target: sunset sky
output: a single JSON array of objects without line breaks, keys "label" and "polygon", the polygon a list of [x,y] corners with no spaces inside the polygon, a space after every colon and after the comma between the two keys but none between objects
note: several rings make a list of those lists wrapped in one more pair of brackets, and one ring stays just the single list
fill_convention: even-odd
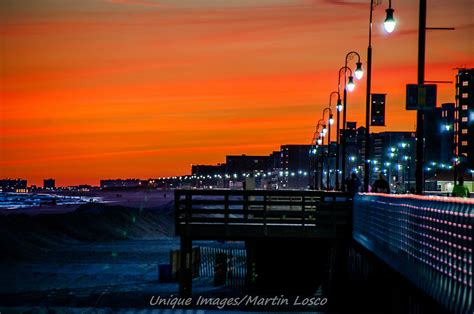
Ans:
[{"label": "sunset sky", "polygon": [[[369,1],[347,0],[11,0],[1,0],[0,5],[0,177],[23,177],[33,184],[42,184],[42,179],[53,177],[60,186],[84,183],[97,185],[101,178],[146,178],[190,173],[191,164],[210,164],[225,161],[225,154],[268,154],[283,144],[310,144],[315,125],[328,101],[329,93],[337,88],[337,74],[347,52],[355,50],[361,54],[365,70],[368,35]],[[387,127],[372,129],[377,132],[388,130],[415,130],[415,113],[405,111],[405,84],[416,83],[418,3],[412,0],[392,0],[398,25],[393,34],[386,35],[381,28],[389,1],[383,1],[374,11],[373,61],[372,92],[387,93]],[[430,0],[428,4],[428,26],[455,27],[456,31],[440,31],[427,33],[426,80],[453,80],[457,67],[474,67],[473,20],[474,4],[472,0]],[[365,75],[348,98],[348,121],[363,123],[365,112]],[[438,104],[454,101],[454,84],[438,85]]]}]

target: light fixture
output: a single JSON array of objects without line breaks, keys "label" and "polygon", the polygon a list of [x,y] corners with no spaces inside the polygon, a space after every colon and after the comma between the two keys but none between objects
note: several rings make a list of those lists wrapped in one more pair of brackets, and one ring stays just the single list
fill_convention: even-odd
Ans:
[{"label": "light fixture", "polygon": [[343,108],[341,101],[341,99],[338,99],[337,104],[337,106],[336,107],[338,112],[341,112]]},{"label": "light fixture", "polygon": [[386,32],[388,33],[392,33],[395,28],[396,24],[396,22],[393,16],[394,11],[390,6],[386,11],[387,14],[384,23],[384,27]]},{"label": "light fixture", "polygon": [[332,125],[334,122],[333,116],[331,113],[329,116],[329,120],[328,120],[330,125]]},{"label": "light fixture", "polygon": [[327,131],[326,125],[323,125],[322,133],[324,137],[325,136]]},{"label": "light fixture", "polygon": [[322,144],[322,139],[320,138],[317,139],[317,144],[320,145]]},{"label": "light fixture", "polygon": [[354,90],[355,86],[355,85],[354,81],[353,76],[349,76],[349,80],[347,84],[347,87],[348,91],[352,92]]},{"label": "light fixture", "polygon": [[363,76],[362,64],[361,62],[357,62],[356,65],[355,76],[359,81]]}]

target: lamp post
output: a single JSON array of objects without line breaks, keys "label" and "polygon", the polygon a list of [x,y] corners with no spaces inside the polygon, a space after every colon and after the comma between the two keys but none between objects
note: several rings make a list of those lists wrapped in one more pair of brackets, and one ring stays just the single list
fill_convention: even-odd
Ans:
[{"label": "lamp post", "polygon": [[[364,178],[364,191],[368,191],[369,183],[369,170],[370,172],[368,161],[370,157],[370,151],[369,153],[370,146],[369,142],[370,136],[370,113],[371,79],[372,55],[371,37],[372,35],[372,21],[374,5],[374,0],[371,0],[370,5],[369,33],[369,37],[367,55],[367,72],[366,95],[366,118],[365,143]],[[390,33],[394,30],[396,23],[393,17],[393,13],[394,11],[391,7],[391,0],[389,0],[389,7],[386,11],[387,15],[384,23],[384,27],[387,32]]]},{"label": "lamp post", "polygon": [[[324,110],[323,112],[323,118],[318,121],[317,129],[317,133],[319,131],[319,127],[321,127],[321,131],[320,131],[318,140],[317,144],[322,146],[321,158],[320,162],[318,164],[318,169],[320,169],[319,174],[320,172],[320,177],[319,188],[323,190],[323,179],[324,159],[325,155],[324,150],[324,139],[326,136],[327,130],[324,118]],[[319,168],[319,164],[321,165]]]},{"label": "lamp post", "polygon": [[338,96],[336,108],[337,114],[336,113],[337,118],[336,129],[336,143],[335,164],[335,188],[337,191],[339,184],[339,152],[340,124],[340,112],[341,112],[343,108],[340,96],[339,89],[338,87],[338,91],[337,94]]},{"label": "lamp post", "polygon": [[[328,152],[327,173],[327,188],[329,191],[330,187],[330,166],[331,156],[330,152],[331,138],[331,127],[334,122],[332,108],[332,101],[333,95],[337,95],[339,99],[339,92],[335,91],[334,91],[330,93],[329,100],[329,106],[324,109],[323,112],[323,118],[326,111],[330,112],[329,113],[328,126]],[[338,150],[338,144],[336,140],[336,150]]]},{"label": "lamp post", "polygon": [[322,140],[321,136],[320,127],[322,126],[321,121],[320,119],[316,125],[316,129],[313,135],[312,142],[311,140],[311,145],[314,145],[314,149],[311,150],[311,155],[312,153],[313,157],[311,160],[313,160],[313,167],[314,171],[313,172],[314,176],[314,180],[312,183],[314,184],[314,188],[316,189],[319,183],[317,173],[319,169],[317,159],[317,155],[319,146],[322,145]]},{"label": "lamp post", "polygon": [[[340,93],[341,75],[344,70],[344,97],[346,94],[346,86],[351,82],[353,83],[352,71],[348,66],[344,66],[339,69],[338,76],[338,88],[337,121],[337,143],[341,142],[342,145],[345,142],[341,138],[339,122],[340,120],[340,111],[343,110],[343,115],[345,115],[345,99],[344,102],[344,106],[341,102]],[[339,153],[339,145],[338,143],[336,154],[336,189],[339,189],[339,158],[340,160]],[[349,83],[346,84],[347,71],[349,71]],[[343,151],[342,158],[342,163],[345,167],[345,163],[344,161],[345,157]],[[345,123],[344,118],[343,119],[343,123]],[[344,179],[342,176],[342,183]],[[342,172],[344,173],[344,169]],[[344,130],[344,125],[343,128]]]},{"label": "lamp post", "polygon": [[[343,102],[343,121],[342,132],[343,136],[341,140],[342,142],[342,180],[344,181],[346,174],[346,126],[347,104],[347,90],[352,91],[355,86],[352,75],[349,78],[349,82],[346,82],[347,77],[345,74],[344,79]],[[348,62],[350,60],[355,56],[357,56],[358,60],[356,63],[356,68],[354,72],[355,77],[359,80],[362,78],[363,74],[361,59],[359,54],[355,51],[351,51],[346,54],[345,61],[345,68],[347,68]]]}]

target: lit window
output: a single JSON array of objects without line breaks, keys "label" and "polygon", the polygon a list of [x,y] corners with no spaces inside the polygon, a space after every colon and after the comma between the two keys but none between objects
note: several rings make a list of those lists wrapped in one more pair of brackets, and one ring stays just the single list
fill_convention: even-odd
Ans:
[{"label": "lit window", "polygon": [[462,121],[461,119],[462,122],[467,122],[468,120],[468,118],[466,117],[462,117]]},{"label": "lit window", "polygon": [[466,141],[462,141],[462,146],[467,146],[468,144],[468,142]]},{"label": "lit window", "polygon": [[462,108],[462,110],[467,110],[468,108],[468,106],[467,105],[463,105]]},{"label": "lit window", "polygon": [[463,81],[462,84],[462,86],[468,86],[468,81]]},{"label": "lit window", "polygon": [[465,98],[463,99],[468,98],[468,93],[462,93],[462,98]]},{"label": "lit window", "polygon": [[468,133],[468,129],[462,129],[462,134],[467,134]]}]

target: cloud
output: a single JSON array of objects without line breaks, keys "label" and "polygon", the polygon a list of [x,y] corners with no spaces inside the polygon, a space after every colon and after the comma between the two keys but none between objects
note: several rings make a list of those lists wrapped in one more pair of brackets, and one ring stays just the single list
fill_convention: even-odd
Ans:
[{"label": "cloud", "polygon": [[145,0],[105,0],[105,2],[110,3],[116,4],[135,5],[150,7],[158,8],[169,7],[169,5],[165,5],[165,4],[153,1]]},{"label": "cloud", "polygon": [[356,8],[364,8],[369,6],[367,2],[368,1],[354,0],[324,0],[325,3],[341,6]]}]

